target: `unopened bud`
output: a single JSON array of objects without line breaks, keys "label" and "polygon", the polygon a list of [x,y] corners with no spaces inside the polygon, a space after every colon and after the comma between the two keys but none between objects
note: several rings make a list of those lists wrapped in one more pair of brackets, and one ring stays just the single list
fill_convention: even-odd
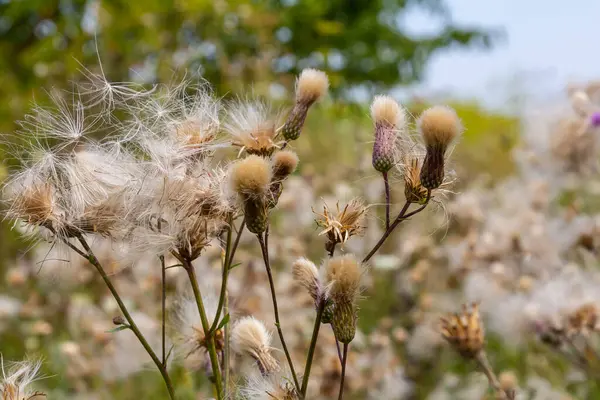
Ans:
[{"label": "unopened bud", "polygon": [[337,302],[333,310],[332,321],[332,325],[335,337],[340,342],[346,344],[351,342],[354,338],[356,330],[357,317],[355,305],[351,302]]},{"label": "unopened bud", "polygon": [[123,317],[121,316],[115,316],[112,321],[114,325],[118,325],[117,326],[121,325],[125,325],[126,323]]}]

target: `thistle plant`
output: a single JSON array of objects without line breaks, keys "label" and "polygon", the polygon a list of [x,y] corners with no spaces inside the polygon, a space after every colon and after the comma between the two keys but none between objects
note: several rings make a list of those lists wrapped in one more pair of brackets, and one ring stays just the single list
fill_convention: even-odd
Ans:
[{"label": "thistle plant", "polygon": [[[206,84],[155,85],[151,88],[107,82],[104,77],[91,75],[94,84],[82,84],[70,104],[56,94],[54,108],[37,108],[22,124],[22,148],[15,152],[21,166],[4,185],[7,218],[28,235],[47,242],[61,250],[83,259],[103,281],[118,306],[119,314],[112,316],[114,336],[127,329],[134,334],[160,373],[170,398],[176,399],[176,390],[170,374],[173,363],[193,357],[202,361],[194,373],[204,370],[213,384],[212,394],[217,400],[233,398],[310,399],[309,382],[322,324],[330,324],[335,337],[341,373],[337,398],[342,399],[350,344],[354,340],[360,315],[359,300],[369,261],[402,222],[424,210],[451,182],[447,159],[462,128],[455,112],[447,107],[434,107],[424,112],[418,123],[419,140],[408,132],[404,109],[388,96],[377,96],[370,107],[376,130],[371,163],[384,179],[386,216],[383,234],[366,255],[340,254],[349,240],[360,240],[367,227],[367,211],[374,207],[357,198],[315,214],[319,235],[326,237],[324,260],[319,267],[307,258],[298,258],[290,267],[295,281],[310,297],[314,305],[314,325],[302,371],[290,352],[280,314],[276,271],[271,261],[269,238],[271,225],[290,176],[294,174],[301,160],[291,147],[299,138],[310,108],[327,93],[329,82],[324,72],[307,68],[297,78],[294,104],[284,123],[266,101],[242,97],[228,102],[215,98]],[[104,244],[123,253],[121,261],[132,265],[152,259],[161,273],[160,350],[155,347],[139,327],[130,305],[97,249]],[[252,316],[235,318],[229,310],[230,271],[242,264],[236,257],[243,233],[247,231],[256,237],[268,283],[273,317],[285,363],[271,342],[271,327]],[[393,206],[388,173],[400,175],[406,199],[396,218],[390,219]],[[208,285],[204,278],[210,274],[204,256],[216,247],[220,253],[219,285]],[[167,270],[182,276],[187,285],[172,302],[167,285]],[[237,370],[230,349],[241,358],[253,361],[249,375]],[[448,322],[447,338],[461,337]],[[478,321],[474,313],[467,322]],[[35,392],[25,399],[37,399]],[[461,354],[477,355],[464,349]],[[461,329],[462,318],[455,325]]]}]

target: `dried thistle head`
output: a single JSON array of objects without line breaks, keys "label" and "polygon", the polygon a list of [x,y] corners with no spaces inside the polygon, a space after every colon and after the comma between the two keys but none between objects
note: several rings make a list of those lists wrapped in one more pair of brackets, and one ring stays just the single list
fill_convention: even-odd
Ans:
[{"label": "dried thistle head", "polygon": [[373,167],[378,171],[384,173],[390,170],[394,164],[394,160],[396,147],[396,141],[397,133],[403,130],[406,124],[404,111],[394,99],[388,96],[381,96],[376,96],[371,106],[371,115],[375,125],[375,139],[373,147],[372,160]]},{"label": "dried thistle head", "polygon": [[23,187],[22,191],[16,192],[12,195],[11,204],[8,214],[15,219],[20,219],[31,225],[45,226],[50,224],[58,218],[55,215],[56,207],[53,187],[47,183],[43,184],[35,184]]},{"label": "dried thistle head", "polygon": [[244,208],[244,212],[246,219],[246,226],[250,232],[258,234],[266,230],[270,200],[270,190],[272,179],[272,171],[271,166],[267,160],[254,154],[244,159],[237,161],[231,168],[230,178],[232,189],[238,194],[242,201]]},{"label": "dried thistle head", "polygon": [[[182,352],[183,356],[186,358],[202,356],[206,353],[208,344],[207,339],[202,326],[202,322],[194,299],[184,296],[176,301],[173,316],[173,324],[177,335],[175,342],[178,350]],[[209,287],[202,287],[203,299],[208,319],[212,321],[215,318],[218,300]],[[217,351],[221,352],[224,348],[224,333],[221,328],[214,333],[214,340]]]},{"label": "dried thistle head", "polygon": [[262,375],[270,375],[279,370],[279,365],[277,361],[271,354],[271,336],[262,322],[252,317],[245,317],[236,322],[232,329],[231,343],[234,351],[241,355],[248,355],[254,359]]},{"label": "dried thistle head", "polygon": [[292,379],[279,373],[269,375],[268,376],[255,374],[249,376],[244,384],[240,389],[240,393],[244,399],[261,400],[300,400],[300,396],[295,388]]},{"label": "dried thistle head", "polygon": [[328,293],[333,305],[333,313],[331,318],[331,322],[335,336],[341,342],[346,344],[351,342],[355,336],[357,317],[357,300],[360,293],[361,280],[364,269],[360,263],[354,256],[349,254],[328,259],[325,267],[329,292]]},{"label": "dried thistle head", "polygon": [[322,298],[323,294],[323,286],[321,282],[318,269],[313,262],[305,258],[299,258],[292,264],[292,272],[294,280],[301,286],[306,289],[317,305]]},{"label": "dried thistle head", "polygon": [[228,109],[228,116],[224,125],[224,129],[232,138],[232,144],[241,148],[240,151],[245,151],[250,154],[265,156],[270,156],[279,146],[276,141],[277,137],[277,128],[279,117],[272,112],[270,108],[266,103],[257,100],[248,102],[242,101],[233,102]]},{"label": "dried thistle head", "polygon": [[478,304],[474,303],[470,307],[465,304],[461,313],[452,314],[441,318],[441,333],[443,338],[457,351],[465,358],[473,358],[483,349],[485,337],[484,328],[479,313]]},{"label": "dried thistle head", "polygon": [[590,303],[589,304],[585,304],[578,308],[567,316],[566,333],[571,336],[581,334],[586,335],[597,330],[596,329],[598,318],[598,312],[597,308],[594,304]]},{"label": "dried thistle head", "polygon": [[359,236],[364,233],[366,215],[368,208],[360,198],[354,198],[340,210],[339,201],[336,205],[336,212],[332,213],[326,203],[324,205],[322,214],[315,213],[317,217],[315,221],[317,225],[323,229],[318,235],[328,235],[329,242],[325,247],[334,246],[339,243],[343,244],[351,237],[356,235]]},{"label": "dried thistle head", "polygon": [[230,172],[230,180],[233,191],[237,193],[243,199],[258,199],[263,198],[267,195],[272,178],[272,170],[268,161],[264,158],[256,155],[252,155],[237,161],[232,166]]},{"label": "dried thistle head", "polygon": [[570,96],[571,106],[578,116],[586,118],[590,114],[593,109],[593,107],[590,99],[586,92],[581,90],[575,90]]},{"label": "dried thistle head", "polygon": [[437,188],[443,183],[444,177],[444,171],[445,155],[449,146],[463,131],[462,125],[456,113],[452,108],[445,106],[435,106],[424,111],[419,118],[417,122],[418,129],[423,139],[426,149],[426,155],[421,170],[421,182],[424,187],[431,190]]},{"label": "dried thistle head", "polygon": [[4,360],[0,357],[0,365],[2,372],[0,379],[0,399],[5,400],[41,400],[46,399],[46,395],[41,392],[31,390],[30,385],[41,377],[38,376],[41,366],[41,361],[26,361],[10,363],[5,367]]},{"label": "dried thistle head", "polygon": [[275,153],[272,158],[271,162],[273,170],[273,181],[282,181],[290,175],[295,171],[299,162],[299,158],[295,152],[288,150],[283,150]]},{"label": "dried thistle head", "polygon": [[296,101],[294,106],[287,118],[285,123],[282,128],[283,137],[288,141],[296,140],[299,137],[307,115],[308,110],[313,103],[323,96],[327,91],[329,84],[327,76],[324,72],[314,69],[307,68],[303,70],[297,80],[296,85]]}]

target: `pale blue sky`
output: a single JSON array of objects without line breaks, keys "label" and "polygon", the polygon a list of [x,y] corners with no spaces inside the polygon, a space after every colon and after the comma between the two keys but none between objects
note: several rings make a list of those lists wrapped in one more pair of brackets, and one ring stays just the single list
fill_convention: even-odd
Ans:
[{"label": "pale blue sky", "polygon": [[[417,93],[447,92],[464,97],[477,97],[494,106],[499,105],[517,89],[538,99],[552,101],[562,96],[562,90],[568,82],[600,78],[600,0],[448,0],[455,22],[502,28],[506,33],[506,39],[490,52],[451,50],[437,56],[430,66],[424,83],[417,88]],[[419,32],[435,29],[430,16],[414,13],[402,22]]]}]

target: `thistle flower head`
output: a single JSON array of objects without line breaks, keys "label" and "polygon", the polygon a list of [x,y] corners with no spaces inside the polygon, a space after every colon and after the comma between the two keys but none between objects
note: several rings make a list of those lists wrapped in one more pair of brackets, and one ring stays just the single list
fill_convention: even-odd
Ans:
[{"label": "thistle flower head", "polygon": [[329,295],[333,305],[333,312],[331,318],[331,322],[335,336],[341,343],[348,343],[352,341],[355,335],[357,319],[357,300],[360,292],[361,278],[363,274],[363,268],[358,260],[352,255],[346,255],[344,256],[334,257],[328,260],[325,267],[329,291]]},{"label": "thistle flower head", "polygon": [[354,198],[340,210],[339,201],[336,205],[336,212],[332,213],[326,203],[324,205],[322,214],[315,213],[317,217],[315,221],[317,225],[323,229],[318,235],[327,235],[331,246],[340,243],[344,243],[352,236],[356,235],[361,236],[364,232],[366,215],[368,207],[364,205],[364,202],[358,198]]},{"label": "thistle flower head", "polygon": [[302,71],[299,76],[296,83],[296,102],[308,105],[310,105],[326,94],[329,84],[328,78],[325,72],[311,68],[307,68]]},{"label": "thistle flower head", "polygon": [[449,146],[462,132],[462,126],[460,121],[454,110],[449,107],[443,106],[435,106],[424,111],[418,120],[417,125],[426,147],[426,153],[421,170],[420,177],[421,183],[425,188],[430,190],[438,188],[444,182],[445,170],[445,158],[446,152]]},{"label": "thistle flower head", "polygon": [[334,257],[326,261],[326,276],[329,288],[329,295],[336,304],[342,302],[354,302],[360,293],[360,287],[362,275],[364,270],[362,266],[353,254],[346,254],[348,255]]},{"label": "thistle flower head", "polygon": [[397,138],[397,133],[405,128],[405,116],[403,110],[394,99],[388,96],[376,96],[371,106],[371,115],[375,125],[375,140],[373,145],[372,162],[374,168],[380,172],[385,173],[393,167],[395,155]]},{"label": "thistle flower head", "polygon": [[268,161],[264,158],[256,155],[252,155],[234,163],[231,168],[230,175],[231,184],[233,191],[237,193],[244,199],[253,199],[265,197],[267,195],[272,178],[273,173]]},{"label": "thistle flower head", "polygon": [[298,165],[299,159],[296,153],[292,151],[288,150],[277,151],[273,156],[271,161],[273,172],[273,177],[275,181],[280,181],[284,179],[295,171]]},{"label": "thistle flower head", "polygon": [[[187,296],[183,296],[176,301],[173,316],[173,323],[177,336],[175,340],[176,347],[186,359],[191,357],[198,358],[198,356],[203,356],[207,349],[207,343],[205,334],[195,300]],[[211,321],[215,318],[218,300],[215,297],[210,289],[205,287],[202,291],[207,318]],[[222,351],[224,347],[224,334],[221,329],[214,333],[215,343],[217,351]]]},{"label": "thistle flower head", "polygon": [[313,69],[304,69],[301,73],[296,82],[296,101],[294,106],[287,118],[281,130],[283,137],[288,141],[296,140],[300,135],[302,129],[309,109],[312,104],[324,95],[327,91],[329,83],[327,76],[324,72]]},{"label": "thistle flower head", "polygon": [[323,286],[321,282],[318,269],[313,262],[305,258],[299,258],[292,264],[292,272],[294,280],[301,286],[306,289],[313,299],[316,305],[320,301],[323,295]]},{"label": "thistle flower head", "polygon": [[34,382],[39,379],[38,375],[41,367],[41,361],[27,361],[11,363],[6,366],[4,364],[4,360],[0,357],[0,364],[2,371],[2,375],[0,378],[0,400],[41,400],[46,398],[46,395],[40,392],[31,390],[30,386]]},{"label": "thistle flower head", "polygon": [[241,147],[241,151],[245,151],[250,154],[255,154],[263,156],[270,156],[279,146],[276,141],[277,137],[277,128],[279,117],[272,112],[269,106],[265,103],[257,100],[247,102],[239,100],[230,104],[227,111],[227,118],[223,129],[231,136],[233,145]]},{"label": "thistle flower head", "polygon": [[584,91],[580,90],[575,90],[570,97],[571,105],[573,109],[578,115],[582,117],[586,117],[589,115],[593,108],[591,101],[588,95]]},{"label": "thistle flower head", "polygon": [[567,329],[567,334],[571,336],[582,334],[586,335],[597,330],[598,316],[598,311],[596,306],[592,303],[582,305],[567,316],[567,321],[566,325]]},{"label": "thistle flower head", "polygon": [[434,106],[424,111],[419,118],[417,122],[418,129],[423,138],[426,147],[441,147],[445,150],[462,132],[463,128],[461,122],[456,113],[452,108],[445,106]]},{"label": "thistle flower head", "polygon": [[300,395],[296,390],[292,381],[289,377],[281,375],[281,373],[275,373],[277,374],[263,375],[253,374],[249,376],[240,390],[241,398],[248,400],[300,400]]},{"label": "thistle flower head", "polygon": [[481,321],[477,304],[473,303],[471,306],[463,305],[463,309],[461,313],[452,314],[441,318],[441,333],[443,338],[448,341],[453,348],[466,358],[474,358],[483,348],[485,336],[483,325]]},{"label": "thistle flower head", "polygon": [[279,370],[279,366],[276,360],[272,356],[270,350],[271,336],[263,324],[263,323],[253,317],[244,317],[233,326],[232,331],[231,343],[234,351],[241,355],[249,355],[255,360],[260,370],[262,375],[269,375]]},{"label": "thistle flower head", "polygon": [[8,216],[15,219],[20,219],[32,225],[45,226],[50,224],[57,219],[55,214],[57,208],[52,187],[46,183],[40,183],[28,186],[20,187],[16,185],[10,189],[11,194],[9,194],[11,206],[8,212]]}]

